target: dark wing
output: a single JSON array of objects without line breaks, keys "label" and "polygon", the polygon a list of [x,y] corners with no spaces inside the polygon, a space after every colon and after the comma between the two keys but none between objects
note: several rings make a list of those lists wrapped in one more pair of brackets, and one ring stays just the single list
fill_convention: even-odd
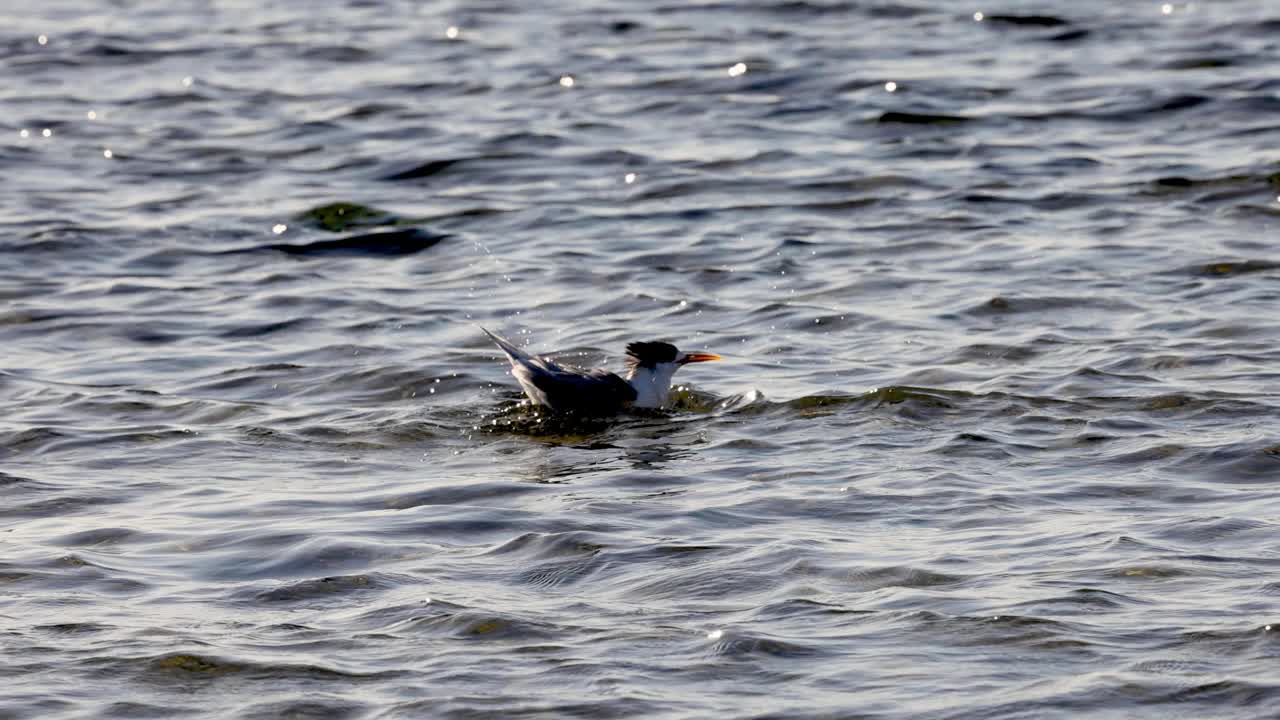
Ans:
[{"label": "dark wing", "polygon": [[528,382],[540,391],[545,405],[559,412],[570,412],[588,415],[607,415],[616,413],[638,397],[635,389],[621,377],[611,372],[601,369],[582,371],[564,368],[544,359],[545,366],[541,371],[525,367]]},{"label": "dark wing", "polygon": [[538,357],[525,352],[505,339],[480,327],[507,356],[512,368],[512,374],[533,403],[546,406],[556,411],[595,415],[605,415],[617,413],[628,403],[636,399],[636,391],[627,381],[615,374],[602,369],[583,371],[564,367],[546,358]]}]

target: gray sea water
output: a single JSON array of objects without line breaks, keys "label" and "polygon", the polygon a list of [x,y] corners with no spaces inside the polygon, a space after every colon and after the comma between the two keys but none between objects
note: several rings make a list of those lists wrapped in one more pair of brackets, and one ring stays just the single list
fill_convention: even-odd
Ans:
[{"label": "gray sea water", "polygon": [[[802,0],[645,3],[181,0],[167,3],[67,0],[5,5],[0,17],[0,503],[0,718],[1191,718],[1280,718],[1280,3],[1264,0],[943,3],[920,0]],[[726,360],[683,369],[672,412],[581,424],[535,415],[477,324],[567,363],[619,369],[626,342],[661,338]]]}]

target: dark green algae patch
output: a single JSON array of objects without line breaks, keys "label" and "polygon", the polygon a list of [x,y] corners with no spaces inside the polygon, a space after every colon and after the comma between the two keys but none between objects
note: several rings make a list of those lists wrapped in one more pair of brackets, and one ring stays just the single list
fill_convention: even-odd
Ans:
[{"label": "dark green algae patch", "polygon": [[345,233],[342,237],[293,243],[268,243],[224,251],[219,254],[235,254],[257,252],[275,252],[298,257],[346,256],[394,258],[422,252],[452,237],[449,233],[437,232],[421,227],[428,219],[403,217],[382,209],[348,202],[338,202],[315,207],[298,214],[293,218],[299,227],[330,233]]},{"label": "dark green algae patch", "polygon": [[343,233],[353,230],[375,230],[330,240],[323,240],[300,244],[272,244],[265,248],[295,255],[349,254],[383,256],[409,255],[425,250],[450,237],[448,234],[434,232],[416,226],[423,223],[424,219],[404,217],[383,209],[349,202],[336,202],[312,208],[301,213],[294,218],[299,224],[330,233]]},{"label": "dark green algae patch", "polygon": [[494,207],[471,207],[430,216],[412,217],[400,215],[381,208],[349,202],[341,201],[318,206],[301,212],[293,217],[293,221],[300,226],[332,233],[340,233],[356,230],[379,229],[384,230],[424,225],[429,223],[438,224],[447,221],[489,216],[504,213],[505,209]]},{"label": "dark green algae patch", "polygon": [[385,679],[402,673],[389,671],[374,673],[354,673],[308,664],[269,664],[225,659],[214,656],[194,653],[173,653],[145,660],[144,673],[155,680],[213,680],[229,677],[234,677],[255,680],[342,680]]},{"label": "dark green algae patch", "polygon": [[1210,263],[1202,266],[1194,266],[1191,270],[1194,274],[1207,277],[1222,277],[1242,275],[1280,269],[1280,262],[1257,260],[1247,260],[1238,262],[1226,261]]},{"label": "dark green algae patch", "polygon": [[254,597],[259,602],[288,603],[311,601],[368,589],[376,589],[379,584],[374,578],[368,575],[344,575],[305,580],[280,586],[259,593]]},{"label": "dark green algae patch", "polygon": [[373,207],[347,202],[337,202],[316,207],[298,214],[294,219],[298,223],[329,232],[343,232],[353,229],[406,225],[415,224],[413,220],[396,215],[388,211]]},{"label": "dark green algae patch", "polygon": [[211,677],[239,673],[247,667],[243,664],[190,654],[175,654],[161,657],[151,662],[151,669],[164,672],[179,672],[202,675]]},{"label": "dark green algae patch", "polygon": [[299,228],[344,235],[337,238],[294,243],[271,243],[230,250],[222,254],[269,251],[300,257],[326,256],[330,255],[392,258],[419,253],[453,237],[450,233],[432,230],[423,226],[500,213],[502,209],[482,207],[465,209],[431,217],[407,217],[376,207],[341,201],[310,208],[291,218]]}]

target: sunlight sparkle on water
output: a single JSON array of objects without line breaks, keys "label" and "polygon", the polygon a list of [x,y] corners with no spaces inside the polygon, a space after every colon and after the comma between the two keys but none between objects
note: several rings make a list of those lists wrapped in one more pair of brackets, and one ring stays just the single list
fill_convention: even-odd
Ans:
[{"label": "sunlight sparkle on water", "polygon": [[43,137],[47,138],[53,136],[53,131],[48,128],[44,128],[41,133]]},{"label": "sunlight sparkle on water", "polygon": [[747,67],[744,63],[740,62],[729,67],[727,72],[730,77],[738,77],[744,75],[747,71]]},{"label": "sunlight sparkle on water", "polygon": [[572,76],[568,75],[562,75],[559,80],[559,84],[563,87],[568,88],[572,88],[575,84],[575,80]]},{"label": "sunlight sparkle on water", "polygon": [[191,76],[186,76],[181,80],[181,84],[185,87],[191,87],[194,83],[194,78]]},{"label": "sunlight sparkle on water", "polygon": [[272,232],[277,235],[282,234],[288,230],[287,225],[281,223],[277,223],[272,228]]},{"label": "sunlight sparkle on water", "polygon": [[719,629],[707,633],[707,639],[715,641],[721,639],[723,636],[723,630]]},{"label": "sunlight sparkle on water", "polygon": [[47,35],[42,34],[37,37],[38,44],[43,46],[48,44],[48,39]]},{"label": "sunlight sparkle on water", "polygon": [[89,110],[86,114],[87,119],[92,120],[97,120],[97,113],[93,110]]},{"label": "sunlight sparkle on water", "polygon": [[103,150],[103,154],[104,158],[109,159],[113,159],[113,154],[112,150],[108,148]]},{"label": "sunlight sparkle on water", "polygon": [[1161,6],[1161,10],[1162,14],[1166,15],[1170,15],[1174,10],[1174,5],[1166,3]]},{"label": "sunlight sparkle on water", "polygon": [[28,129],[21,129],[19,132],[20,137],[25,138],[29,137],[30,133]]},{"label": "sunlight sparkle on water", "polygon": [[627,184],[633,184],[636,180],[638,176],[634,173],[627,173],[624,177],[624,182]]},{"label": "sunlight sparkle on water", "polygon": [[446,38],[451,39],[456,39],[460,36],[460,31],[458,27],[454,26],[450,26],[446,29],[445,34]]},{"label": "sunlight sparkle on water", "polygon": [[884,84],[884,88],[888,93],[893,93],[897,91],[898,87],[897,83],[893,81],[889,81]]},{"label": "sunlight sparkle on water", "polygon": [[983,12],[979,11],[978,12],[974,12],[972,17],[975,22],[982,22],[985,16]]}]

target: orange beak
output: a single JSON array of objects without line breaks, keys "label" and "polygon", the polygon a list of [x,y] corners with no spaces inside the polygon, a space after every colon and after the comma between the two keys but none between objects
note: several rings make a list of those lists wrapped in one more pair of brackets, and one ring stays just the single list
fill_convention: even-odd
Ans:
[{"label": "orange beak", "polygon": [[686,356],[682,359],[681,364],[685,364],[701,362],[717,361],[723,359],[719,355],[708,353],[701,353],[691,352],[684,355]]}]

